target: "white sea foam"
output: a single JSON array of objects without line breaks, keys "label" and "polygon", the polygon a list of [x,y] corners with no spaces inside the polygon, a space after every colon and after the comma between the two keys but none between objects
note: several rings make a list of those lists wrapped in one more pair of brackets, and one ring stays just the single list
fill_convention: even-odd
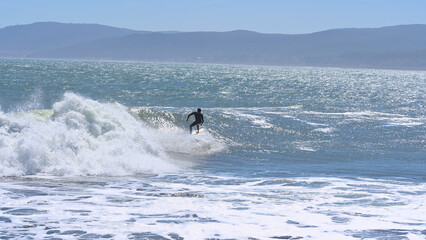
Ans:
[{"label": "white sea foam", "polygon": [[403,126],[408,127],[417,126],[425,124],[425,118],[415,118],[400,114],[395,114],[379,112],[369,111],[352,112],[332,113],[320,112],[310,111],[306,111],[305,114],[319,115],[336,116],[340,116],[345,118],[349,121],[356,121],[373,120],[377,121],[382,122],[384,126]]},{"label": "white sea foam", "polygon": [[245,113],[238,111],[228,111],[225,113],[230,114],[236,116],[237,118],[241,118],[246,119],[250,121],[255,125],[257,125],[261,127],[262,128],[273,128],[274,126],[273,124],[269,123],[267,118],[265,117],[251,114]]},{"label": "white sea foam", "polygon": [[[27,186],[24,182],[0,182],[0,204],[6,209],[3,216],[11,221],[2,223],[2,228],[8,230],[6,236],[23,236],[26,230],[35,235],[34,238],[41,239],[47,235],[69,239],[86,234],[110,234],[115,239],[128,239],[139,234],[148,233],[158,239],[168,238],[172,232],[184,239],[205,239],[210,238],[233,239],[271,239],[288,236],[298,239],[346,239],[395,238],[408,236],[412,239],[422,239],[425,223],[424,192],[425,184],[397,181],[317,177],[309,178],[283,178],[253,179],[199,174],[192,172],[186,174],[151,178],[77,179],[55,179],[54,183],[50,183],[51,179],[32,179],[32,184]],[[25,208],[31,211],[24,217],[12,211],[21,211],[25,212]],[[38,224],[31,228],[21,228],[29,224],[28,219]],[[69,233],[72,229],[84,232],[73,235]]]},{"label": "white sea foam", "polygon": [[326,128],[317,128],[311,131],[317,132],[330,133],[331,133],[335,131],[335,129],[330,127]]},{"label": "white sea foam", "polygon": [[410,127],[423,125],[425,123],[425,119],[419,118],[400,117],[399,118],[395,118],[385,119],[384,120],[388,122],[388,125],[386,126],[403,126]]},{"label": "white sea foam", "polygon": [[28,112],[10,113],[0,113],[0,163],[2,167],[0,171],[0,176],[23,175],[41,173],[64,175],[124,175],[144,173],[157,173],[177,170],[176,166],[171,164],[170,157],[166,152],[186,150],[190,153],[201,152],[205,154],[220,150],[215,144],[216,140],[209,134],[197,138],[190,138],[183,134],[183,130],[174,128],[174,132],[168,132],[163,129],[155,129],[147,126],[128,112],[126,107],[117,103],[102,103],[70,93],[66,93],[62,101],[55,103],[52,110],[40,110]]},{"label": "white sea foam", "polygon": [[310,147],[306,146],[299,146],[298,149],[304,151],[315,152],[316,150]]}]

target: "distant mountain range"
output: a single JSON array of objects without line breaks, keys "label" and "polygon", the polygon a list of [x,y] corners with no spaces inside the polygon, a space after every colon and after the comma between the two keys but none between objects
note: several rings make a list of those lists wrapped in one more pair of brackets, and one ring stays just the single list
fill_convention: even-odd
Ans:
[{"label": "distant mountain range", "polygon": [[405,25],[379,28],[363,29],[338,29],[306,34],[265,34],[242,30],[226,32],[160,32],[140,31],[118,28],[95,24],[67,24],[51,22],[12,26],[0,29],[0,57],[25,58],[87,59],[149,61],[160,62],[185,62],[247,64],[304,66],[403,69],[426,70],[426,25]]}]

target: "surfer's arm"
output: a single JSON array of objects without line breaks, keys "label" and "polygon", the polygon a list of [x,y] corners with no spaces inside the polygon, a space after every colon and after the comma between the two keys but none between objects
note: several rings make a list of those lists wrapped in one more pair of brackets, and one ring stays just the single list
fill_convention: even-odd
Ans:
[{"label": "surfer's arm", "polygon": [[189,117],[195,113],[193,112],[194,113],[190,113],[187,117],[186,121],[188,121]]},{"label": "surfer's arm", "polygon": [[203,125],[204,121],[203,115],[201,113],[201,125]]}]

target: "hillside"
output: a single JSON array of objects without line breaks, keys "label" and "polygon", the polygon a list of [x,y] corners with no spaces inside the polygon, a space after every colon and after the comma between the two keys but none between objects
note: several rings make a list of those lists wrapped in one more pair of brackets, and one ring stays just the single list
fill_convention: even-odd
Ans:
[{"label": "hillside", "polygon": [[133,30],[117,28],[96,24],[67,24],[51,22],[43,22],[26,25],[21,25],[11,26],[0,29],[0,56],[15,57],[30,57],[39,53],[64,47],[83,42],[92,41],[98,39],[123,36],[138,32]]},{"label": "hillside", "polygon": [[426,25],[407,25],[369,29],[338,29],[306,34],[289,35],[285,34],[265,34],[241,30],[228,32],[141,32],[125,29],[120,29],[99,25],[77,24],[40,23],[31,25],[11,27],[0,29],[0,56],[7,57],[61,58],[80,59],[134,60],[145,61],[222,63],[282,65],[299,66],[320,66],[343,67],[408,69],[426,70]]}]

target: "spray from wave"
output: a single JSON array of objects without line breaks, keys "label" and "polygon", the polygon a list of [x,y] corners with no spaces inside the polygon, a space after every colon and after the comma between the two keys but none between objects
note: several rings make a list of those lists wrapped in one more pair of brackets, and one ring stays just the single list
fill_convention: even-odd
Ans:
[{"label": "spray from wave", "polygon": [[178,170],[169,152],[183,152],[190,155],[199,153],[210,154],[223,149],[223,144],[209,134],[196,138],[189,138],[186,131],[173,125],[165,126],[150,126],[143,119],[139,119],[124,106],[118,103],[102,103],[79,96],[73,93],[65,93],[62,101],[56,102],[51,110],[37,110],[14,113],[6,113],[0,112],[0,176],[17,176],[41,173],[59,175],[105,175],[110,176],[129,175],[145,173],[160,173]]}]

